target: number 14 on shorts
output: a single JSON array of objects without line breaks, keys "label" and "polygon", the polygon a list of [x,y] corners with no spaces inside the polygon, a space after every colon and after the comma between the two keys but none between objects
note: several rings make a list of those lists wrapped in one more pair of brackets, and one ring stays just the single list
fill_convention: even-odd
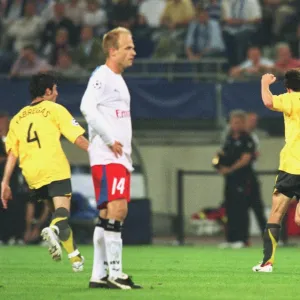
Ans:
[{"label": "number 14 on shorts", "polygon": [[125,190],[125,179],[124,177],[120,178],[113,177],[115,178],[113,178],[112,189],[111,194],[114,195],[116,194],[117,191],[120,195],[123,195]]}]

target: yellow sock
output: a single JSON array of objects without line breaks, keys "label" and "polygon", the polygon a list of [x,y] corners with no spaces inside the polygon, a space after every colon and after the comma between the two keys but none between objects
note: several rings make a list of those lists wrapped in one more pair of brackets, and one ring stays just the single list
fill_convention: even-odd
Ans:
[{"label": "yellow sock", "polygon": [[[58,234],[61,243],[68,254],[72,254],[77,249],[74,242],[73,237],[72,229],[66,224],[64,224],[62,223],[66,223],[67,217],[58,217],[53,219],[50,225],[50,227],[54,228],[57,227],[59,231],[59,236]],[[79,261],[81,261],[81,257],[79,253],[78,255],[75,256],[70,258],[70,261],[73,263]],[[64,225],[64,228],[59,228],[63,226],[61,225]],[[67,225],[67,227],[65,227],[65,225]]]}]

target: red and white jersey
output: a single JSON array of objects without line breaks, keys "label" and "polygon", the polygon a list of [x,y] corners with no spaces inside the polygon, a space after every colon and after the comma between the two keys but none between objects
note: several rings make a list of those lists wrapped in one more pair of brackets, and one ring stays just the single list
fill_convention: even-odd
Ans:
[{"label": "red and white jersey", "polygon": [[[107,65],[102,65],[95,70],[92,74],[85,92],[83,96],[80,108],[88,124],[89,130],[89,139],[90,143],[89,150],[90,166],[101,165],[106,165],[112,163],[123,164],[129,171],[133,171],[131,155],[132,129],[130,110],[130,94],[122,75],[114,73]],[[108,146],[114,143],[115,141],[119,141],[123,146],[123,155],[117,158]]]}]

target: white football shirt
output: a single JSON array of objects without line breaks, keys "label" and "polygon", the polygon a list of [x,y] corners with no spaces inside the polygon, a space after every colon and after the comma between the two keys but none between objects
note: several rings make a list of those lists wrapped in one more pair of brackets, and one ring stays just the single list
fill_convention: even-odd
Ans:
[{"label": "white football shirt", "polygon": [[[80,108],[88,124],[89,130],[89,138],[90,144],[88,152],[91,166],[98,165],[106,165],[112,163],[116,163],[124,165],[129,171],[133,171],[131,155],[132,129],[130,111],[130,94],[122,75],[114,73],[108,66],[102,65],[95,70],[91,76],[87,87],[82,99]],[[114,143],[115,141],[119,141],[123,146],[123,155],[116,158],[114,154],[108,146]]]}]

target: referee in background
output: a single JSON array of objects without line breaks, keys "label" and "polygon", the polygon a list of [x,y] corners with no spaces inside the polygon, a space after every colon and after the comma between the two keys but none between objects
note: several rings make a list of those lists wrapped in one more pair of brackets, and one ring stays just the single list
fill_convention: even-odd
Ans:
[{"label": "referee in background", "polygon": [[229,123],[229,130],[225,139],[222,149],[213,160],[213,164],[220,174],[224,176],[225,182],[224,201],[227,218],[226,242],[219,245],[223,248],[242,248],[248,245],[249,231],[249,213],[248,215],[250,190],[254,176],[252,164],[255,159],[256,150],[254,141],[246,129],[246,122],[247,116],[245,112],[240,110],[231,111]]}]

